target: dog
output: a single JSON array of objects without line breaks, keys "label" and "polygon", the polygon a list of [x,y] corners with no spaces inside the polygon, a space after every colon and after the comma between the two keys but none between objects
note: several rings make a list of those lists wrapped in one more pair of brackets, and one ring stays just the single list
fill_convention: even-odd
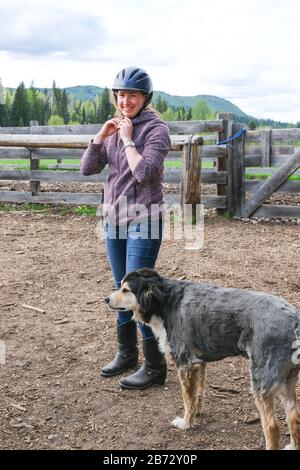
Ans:
[{"label": "dog", "polygon": [[184,417],[174,419],[171,424],[181,429],[188,429],[194,424],[196,416],[202,409],[205,384],[206,363],[234,356],[243,356],[250,360],[250,375],[252,388],[260,415],[267,449],[278,449],[280,438],[279,424],[275,415],[275,398],[279,396],[284,406],[290,435],[289,449],[300,449],[300,415],[296,399],[296,386],[300,368],[299,351],[294,351],[300,344],[300,316],[294,307],[278,296],[243,289],[218,287],[210,284],[188,282],[163,277],[150,268],[143,268],[125,275],[119,290],[108,296],[105,300],[111,308],[119,310],[133,310],[133,319],[149,324],[159,342],[159,346],[162,352],[171,354],[176,364],[181,386],[184,405]]}]

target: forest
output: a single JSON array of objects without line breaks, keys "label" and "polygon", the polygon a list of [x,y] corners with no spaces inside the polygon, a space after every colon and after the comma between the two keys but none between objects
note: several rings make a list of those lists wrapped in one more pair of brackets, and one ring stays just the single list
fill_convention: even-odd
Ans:
[{"label": "forest", "polygon": [[[3,87],[0,78],[0,126],[7,127],[29,126],[30,121],[36,121],[41,125],[69,125],[102,123],[114,116],[115,111],[109,89],[105,88],[97,96],[90,99],[78,99],[64,89],[59,88],[54,81],[51,89],[46,89],[35,88],[33,81],[28,89],[22,81],[16,90]],[[204,100],[199,99],[194,106],[171,106],[164,97],[158,94],[153,103],[154,107],[160,114],[162,119],[166,121],[207,120],[215,120],[217,111],[209,107]],[[245,115],[237,115],[233,114],[233,121],[246,124],[251,129],[262,127],[282,128],[295,127],[300,127],[300,121],[296,124],[279,122],[269,119],[258,119]]]}]

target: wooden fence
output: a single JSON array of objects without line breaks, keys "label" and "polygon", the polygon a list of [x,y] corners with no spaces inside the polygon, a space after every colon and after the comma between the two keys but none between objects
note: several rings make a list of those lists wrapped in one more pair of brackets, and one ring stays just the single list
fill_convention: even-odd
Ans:
[{"label": "wooden fence", "polygon": [[[86,176],[80,175],[78,164],[65,164],[68,159],[79,159],[88,143],[99,130],[102,125],[58,126],[43,126],[33,125],[29,127],[9,128],[0,128],[0,180],[24,180],[30,181],[30,192],[18,191],[0,191],[0,202],[13,202],[17,203],[26,202],[91,205],[98,206],[101,198],[99,193],[75,193],[47,192],[41,191],[43,182],[101,182],[106,181],[108,170],[104,170],[98,175]],[[224,165],[218,164],[211,170],[201,169],[201,163],[203,159],[213,161],[227,160],[227,148],[216,147],[215,142],[224,136],[227,120],[220,118],[215,121],[194,121],[172,122],[167,123],[170,129],[172,146],[168,159],[181,160],[184,171],[179,168],[165,168],[164,177],[165,183],[177,183],[181,189],[181,194],[166,194],[166,201],[171,204],[175,202],[199,203],[201,194],[201,183],[216,185],[216,194],[201,196],[201,202],[208,208],[215,208],[225,211],[227,204],[226,190],[220,188],[226,187],[227,181],[227,171],[218,171],[217,167],[224,168]],[[27,159],[31,170],[14,169],[14,165],[1,165],[1,160]],[[53,160],[54,164],[47,170],[40,169],[40,162],[46,159]],[[203,145],[204,142],[214,144],[210,145]]]},{"label": "wooden fence", "polygon": [[[168,122],[172,140],[172,148],[168,158],[182,162],[181,168],[165,168],[164,179],[166,183],[177,183],[181,190],[181,194],[166,194],[167,203],[179,202],[197,204],[201,201],[206,208],[216,208],[220,214],[225,211],[236,217],[277,217],[300,218],[300,181],[288,180],[289,175],[297,170],[300,165],[299,155],[300,129],[247,131],[242,137],[226,145],[217,146],[216,144],[239,131],[243,125],[232,123],[231,114],[219,114],[216,121],[196,121]],[[82,176],[79,171],[79,164],[66,164],[69,159],[79,159],[91,138],[99,131],[102,125],[60,126],[39,126],[34,123],[30,127],[0,128],[0,180],[24,180],[30,182],[30,191],[8,191],[0,190],[0,202],[27,202],[86,205],[99,205],[101,198],[100,193],[49,192],[43,191],[43,182],[104,182],[107,176],[107,169],[98,175]],[[296,205],[277,205],[265,204],[267,198],[276,192],[290,193],[299,198]],[[13,165],[1,165],[1,160],[28,159],[30,170],[15,169]],[[214,194],[201,195],[201,184],[215,185]],[[250,171],[253,178],[253,174],[272,173],[272,177],[266,180],[248,178]],[[52,159],[54,163],[46,170],[40,168],[40,161]],[[213,161],[214,165],[210,169],[200,168],[203,161]]]},{"label": "wooden fence", "polygon": [[[248,131],[229,148],[229,154],[228,158],[231,163],[230,173],[233,179],[233,199],[231,203],[231,213],[238,217],[287,218],[300,218],[300,175],[297,171],[300,166],[300,129],[277,129],[275,130],[268,130]],[[271,196],[286,193],[293,194],[294,204],[277,204],[265,203]],[[239,131],[243,127],[239,124],[233,124],[232,133]],[[261,174],[272,175],[266,179],[258,179]],[[292,174],[296,174],[299,179],[293,180],[288,179]],[[253,180],[253,175],[257,176]]]}]

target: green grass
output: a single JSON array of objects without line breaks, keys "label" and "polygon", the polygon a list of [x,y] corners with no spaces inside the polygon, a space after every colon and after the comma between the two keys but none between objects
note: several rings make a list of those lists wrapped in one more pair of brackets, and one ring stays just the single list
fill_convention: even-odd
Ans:
[{"label": "green grass", "polygon": [[232,217],[228,211],[224,211],[224,213],[222,215],[223,219],[227,221],[232,219]]},{"label": "green grass", "polygon": [[[9,165],[7,166],[13,165],[26,165],[25,167],[21,166],[19,168],[20,169],[25,170],[29,170],[30,168],[29,160],[28,159],[18,160],[4,160],[0,159],[0,165]],[[40,160],[40,169],[42,170],[46,170],[48,169],[48,165],[54,165],[58,162],[57,161],[53,159],[49,160],[45,160]],[[79,166],[80,160],[78,159],[74,159],[68,160],[70,159],[66,160],[62,160],[62,164],[78,164]],[[18,167],[14,168],[18,169]],[[67,171],[71,171],[73,170],[69,170]]]},{"label": "green grass", "polygon": [[257,179],[258,180],[264,180],[270,177],[272,175],[270,174],[261,174],[263,173],[258,174],[250,173],[246,173],[245,176],[246,179],[251,180]]},{"label": "green grass", "polygon": [[75,213],[81,215],[87,215],[91,217],[96,217],[97,207],[85,206],[79,206],[75,208],[73,208]]},{"label": "green grass", "polygon": [[289,180],[300,181],[300,175],[293,175],[288,178]]},{"label": "green grass", "polygon": [[[245,177],[249,180],[264,180],[270,178],[272,175],[272,173],[261,173],[257,174],[251,173],[246,173]],[[300,181],[300,175],[293,175],[289,177],[288,180],[295,181]]]},{"label": "green grass", "polygon": [[26,204],[22,204],[23,208],[23,210],[31,210],[36,212],[43,211],[43,213],[46,209],[44,204],[34,203],[24,203]]},{"label": "green grass", "polygon": [[4,203],[0,203],[0,212],[13,212],[18,210],[18,208],[13,204]]},{"label": "green grass", "polygon": [[70,206],[59,206],[45,204],[27,203],[13,204],[15,203],[0,203],[0,212],[7,212],[30,211],[36,213],[40,212],[46,215],[50,214],[67,215],[71,214],[84,215],[91,217],[96,217],[97,208],[89,206],[76,206],[78,207]]},{"label": "green grass", "polygon": [[[167,168],[177,168],[181,169],[182,167],[182,163],[179,159],[179,161],[170,160],[166,160],[163,165]],[[202,161],[202,168],[206,169],[213,168],[213,161]]]},{"label": "green grass", "polygon": [[[28,160],[0,160],[0,165],[16,165],[15,169],[28,170],[30,169],[29,162]],[[165,168],[181,168],[182,164],[180,160],[176,161],[170,159],[165,161]],[[55,165],[57,160],[40,160],[40,170],[48,170],[48,165]],[[63,160],[61,164],[78,164],[79,166],[80,160],[78,159],[73,159],[71,160]],[[213,168],[213,161],[203,161],[202,164],[202,168]],[[26,165],[25,167],[21,166],[17,168],[17,165]],[[67,171],[72,171],[74,170],[68,169]],[[64,171],[63,169],[59,171]]]},{"label": "green grass", "polygon": [[41,212],[45,213],[48,209],[45,204],[27,203],[22,204],[8,203],[0,203],[0,211],[3,212],[27,211],[37,212]]}]

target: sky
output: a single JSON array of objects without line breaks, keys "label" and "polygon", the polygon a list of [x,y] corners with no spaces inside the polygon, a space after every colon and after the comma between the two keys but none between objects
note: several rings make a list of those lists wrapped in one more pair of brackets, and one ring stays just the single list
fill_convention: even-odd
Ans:
[{"label": "sky", "polygon": [[0,77],[4,87],[17,87],[22,80],[28,87],[33,80],[36,87],[51,87],[54,79],[59,88],[80,85],[93,85],[110,88],[118,71],[127,66],[143,67],[151,76],[155,90],[175,95],[190,96],[202,94],[218,96],[231,101],[251,116],[291,122],[300,121],[300,0],[290,0],[123,0],[0,0]]}]

